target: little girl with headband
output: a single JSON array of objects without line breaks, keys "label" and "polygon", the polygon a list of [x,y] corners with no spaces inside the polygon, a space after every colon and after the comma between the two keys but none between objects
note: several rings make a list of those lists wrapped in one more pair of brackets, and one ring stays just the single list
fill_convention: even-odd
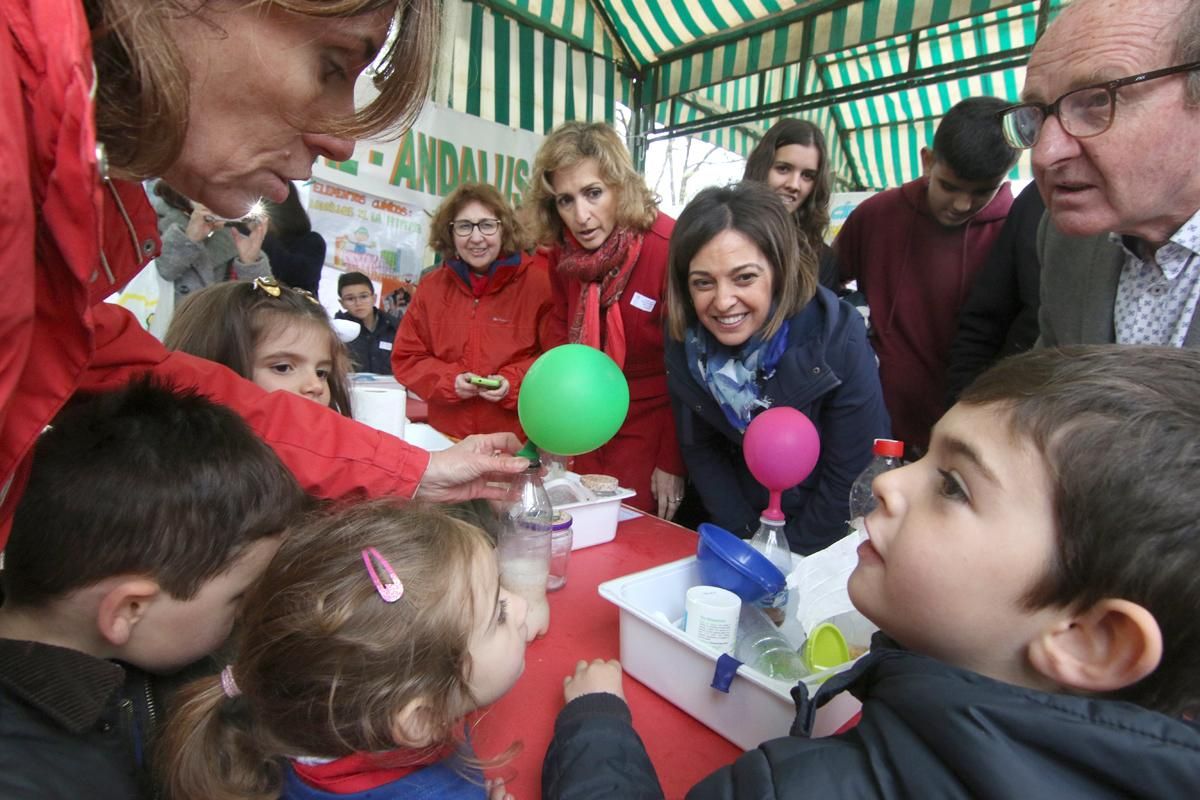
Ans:
[{"label": "little girl with headband", "polygon": [[289,534],[261,579],[245,598],[236,658],[220,675],[199,680],[182,689],[161,745],[169,796],[177,800],[387,798],[418,797],[511,799],[500,781],[484,783],[479,766],[497,766],[516,752],[517,744],[492,763],[476,760],[462,737],[464,716],[503,697],[524,670],[526,602],[500,587],[494,550],[485,532],[440,510],[379,501],[315,518]]},{"label": "little girl with headband", "polygon": [[176,310],[163,340],[166,347],[223,364],[266,390],[292,391],[350,417],[349,382],[349,359],[324,307],[310,293],[281,285],[272,278],[258,278],[252,281],[231,281],[214,284],[188,296]]}]

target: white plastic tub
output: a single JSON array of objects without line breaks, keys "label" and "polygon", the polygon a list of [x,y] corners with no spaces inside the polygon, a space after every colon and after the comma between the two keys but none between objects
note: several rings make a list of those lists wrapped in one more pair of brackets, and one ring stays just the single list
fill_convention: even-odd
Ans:
[{"label": "white plastic tub", "polygon": [[[573,550],[611,541],[615,538],[621,502],[637,493],[632,490],[620,487],[615,494],[598,496],[579,483],[579,476],[568,471],[564,477],[549,479],[544,484],[555,510],[568,513],[572,516]],[[569,498],[567,502],[560,502],[564,497]]]},{"label": "white plastic tub", "polygon": [[[787,735],[796,713],[790,693],[791,684],[774,680],[743,666],[733,680],[728,693],[711,688],[717,655],[687,637],[682,630],[655,616],[658,611],[671,621],[683,616],[686,589],[702,583],[694,556],[602,583],[598,588],[600,595],[620,608],[620,662],[627,673],[742,749],[750,749],[767,740]],[[817,711],[813,734],[817,737],[832,734],[856,713],[861,704],[845,692]],[[805,678],[810,694],[814,694],[824,678],[849,666],[845,666]]]}]

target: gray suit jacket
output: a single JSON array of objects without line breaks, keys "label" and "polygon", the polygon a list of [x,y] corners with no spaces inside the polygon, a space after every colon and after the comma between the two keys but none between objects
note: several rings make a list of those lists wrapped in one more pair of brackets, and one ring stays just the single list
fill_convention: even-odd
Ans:
[{"label": "gray suit jacket", "polygon": [[[1106,233],[1088,237],[1069,237],[1059,232],[1050,222],[1049,214],[1044,214],[1038,232],[1038,251],[1042,267],[1039,318],[1040,335],[1037,345],[1051,347],[1061,345],[1115,343],[1114,309],[1119,279],[1126,254],[1121,246],[1111,241]],[[1193,317],[1185,343],[1189,347],[1200,346],[1200,313]]]}]

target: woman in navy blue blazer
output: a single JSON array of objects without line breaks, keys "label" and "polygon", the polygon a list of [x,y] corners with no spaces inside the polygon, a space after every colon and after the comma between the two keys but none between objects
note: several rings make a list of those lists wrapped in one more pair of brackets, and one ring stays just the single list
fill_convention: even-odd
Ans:
[{"label": "woman in navy blue blazer", "polygon": [[712,521],[744,537],[753,534],[768,496],[746,468],[741,446],[746,427],[755,414],[768,407],[784,405],[798,409],[813,421],[821,437],[821,455],[810,477],[782,495],[788,540],[793,552],[809,555],[844,536],[851,483],[871,460],[873,439],[889,436],[889,419],[884,406],[875,356],[867,340],[863,319],[855,309],[818,284],[816,261],[810,250],[797,247],[796,228],[783,203],[769,188],[752,181],[729,187],[703,190],[685,209],[676,223],[669,254],[667,375],[678,435],[688,472]]}]

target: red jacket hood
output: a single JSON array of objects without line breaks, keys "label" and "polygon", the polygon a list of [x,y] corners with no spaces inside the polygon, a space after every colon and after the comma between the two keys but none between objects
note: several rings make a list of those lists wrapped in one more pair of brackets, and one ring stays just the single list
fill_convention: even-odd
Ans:
[{"label": "red jacket hood", "polygon": [[[964,224],[971,225],[1002,220],[1006,218],[1013,200],[1010,183],[1005,181],[990,202],[980,211]],[[900,186],[902,198],[922,216],[934,219],[928,201],[929,178],[924,176]]]}]

